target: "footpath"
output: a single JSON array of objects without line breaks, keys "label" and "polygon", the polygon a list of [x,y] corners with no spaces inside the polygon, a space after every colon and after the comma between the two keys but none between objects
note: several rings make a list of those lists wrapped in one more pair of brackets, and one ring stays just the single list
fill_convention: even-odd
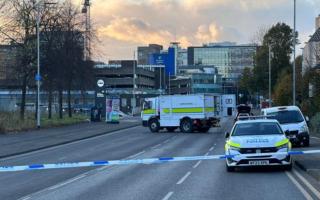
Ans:
[{"label": "footpath", "polygon": [[[294,161],[296,165],[297,166],[301,169],[305,171],[319,182],[320,182],[320,154],[311,154],[309,155],[303,155],[295,156]],[[311,135],[310,142],[310,147],[304,148],[295,148],[292,150],[300,150],[304,151],[313,150],[317,149],[318,151],[320,148],[320,134],[313,134],[315,135]]]},{"label": "footpath", "polygon": [[29,131],[25,132],[11,133],[0,135],[0,158],[3,158],[21,154],[43,149],[56,146],[73,142],[93,137],[128,128],[140,125],[141,121],[139,117],[132,117],[126,119],[120,120],[120,124],[108,124],[105,122],[90,122],[67,126],[55,128],[42,129],[38,130]]}]

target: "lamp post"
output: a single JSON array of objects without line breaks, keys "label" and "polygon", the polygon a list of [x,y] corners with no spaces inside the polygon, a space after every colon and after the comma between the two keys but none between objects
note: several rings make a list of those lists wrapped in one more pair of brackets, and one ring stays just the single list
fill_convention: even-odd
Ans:
[{"label": "lamp post", "polygon": [[40,1],[38,1],[36,5],[37,13],[36,25],[37,39],[37,73],[36,77],[37,85],[37,128],[40,128],[41,124],[40,120],[41,116],[40,107],[40,82],[41,78],[40,71],[40,35],[39,31],[40,23]]},{"label": "lamp post", "polygon": [[[40,80],[41,82],[40,65],[40,3],[44,1],[45,0],[39,0],[34,4],[37,13],[36,20],[36,24],[37,42],[37,73],[35,79],[37,83],[37,128],[39,128],[41,127],[41,123],[40,118],[41,120],[40,102],[40,90],[41,85]],[[44,2],[45,5],[53,5],[57,3],[48,3]]]},{"label": "lamp post", "polygon": [[296,105],[296,71],[295,73],[296,69],[296,63],[295,65],[296,54],[296,0],[294,0],[294,34],[293,43],[294,47],[293,52],[293,105]]},{"label": "lamp post", "polygon": [[269,107],[272,107],[272,103],[271,90],[271,45],[268,46],[269,50],[269,54],[268,52],[269,56]]},{"label": "lamp post", "polygon": [[136,76],[135,57],[135,52],[134,50],[133,59],[133,88],[132,92],[133,94],[133,98],[132,105],[133,103],[132,108],[132,116],[134,115],[134,111],[136,106],[135,91],[136,79],[135,81]]}]

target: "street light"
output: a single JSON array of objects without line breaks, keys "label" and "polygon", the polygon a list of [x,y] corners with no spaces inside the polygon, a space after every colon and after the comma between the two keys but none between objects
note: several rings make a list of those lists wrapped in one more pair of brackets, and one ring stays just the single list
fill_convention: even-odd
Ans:
[{"label": "street light", "polygon": [[271,52],[271,47],[272,49],[271,45],[268,46],[269,50],[269,54],[268,52],[269,56],[269,107],[272,107],[272,103],[271,90],[271,55],[272,57]]},{"label": "street light", "polygon": [[[41,79],[40,68],[40,3],[44,1],[45,0],[39,0],[35,3],[34,7],[35,6],[37,12],[36,23],[37,41],[37,73],[35,78],[37,82],[37,128],[40,128],[41,124],[40,117],[41,119],[40,104],[40,83]],[[46,5],[50,4],[52,5],[57,3],[43,3]]]},{"label": "street light", "polygon": [[133,59],[133,91],[132,89],[133,96],[133,100],[132,104],[133,102],[132,109],[132,116],[134,116],[134,111],[136,106],[135,91],[136,79],[135,81],[136,75],[135,59],[136,55],[135,57],[136,52],[134,50]]},{"label": "street light", "polygon": [[296,56],[296,0],[294,0],[294,38],[293,43],[294,47],[293,52],[293,105],[296,105],[296,76],[295,72],[296,70],[295,71],[296,66],[295,62]]},{"label": "street light", "polygon": [[40,119],[41,115],[40,108],[40,82],[41,78],[40,71],[40,35],[39,31],[40,17],[40,2],[42,1],[38,1],[35,6],[38,6],[36,7],[37,11],[37,16],[36,23],[37,31],[36,29],[37,35],[37,73],[36,77],[37,85],[37,128],[40,128],[41,124]]}]

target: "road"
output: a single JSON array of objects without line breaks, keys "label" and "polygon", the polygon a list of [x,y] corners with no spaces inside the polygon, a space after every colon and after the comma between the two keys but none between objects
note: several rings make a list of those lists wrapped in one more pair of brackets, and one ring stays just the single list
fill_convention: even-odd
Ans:
[{"label": "road", "polygon": [[[157,199],[161,200],[176,199],[290,199],[320,199],[319,184],[302,172],[295,168],[292,172],[287,172],[277,169],[255,169],[243,170],[232,173],[226,173],[224,161],[216,160],[209,161],[191,161],[171,163],[121,166],[112,166],[92,168],[81,168],[1,173],[0,178],[0,199],[110,199],[115,200],[129,199],[146,200]],[[21,165],[41,163],[52,163],[126,159],[167,157],[178,156],[193,156],[223,154],[224,144],[224,132],[231,128],[231,120],[224,122],[222,127],[213,129],[207,134],[194,133],[190,134],[174,133],[150,133],[148,129],[141,127],[136,127],[81,141],[48,149],[0,160],[1,165]]]}]

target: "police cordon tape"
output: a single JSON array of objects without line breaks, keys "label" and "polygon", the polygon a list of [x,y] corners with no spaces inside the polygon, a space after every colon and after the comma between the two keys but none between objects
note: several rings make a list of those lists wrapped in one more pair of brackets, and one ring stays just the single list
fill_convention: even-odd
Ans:
[{"label": "police cordon tape", "polygon": [[284,155],[294,155],[315,154],[320,153],[320,150],[310,150],[308,151],[297,151],[283,152],[271,153],[249,154],[223,155],[215,155],[201,156],[179,157],[168,157],[154,158],[144,159],[122,160],[99,161],[87,162],[73,162],[67,163],[45,164],[22,165],[20,166],[0,166],[0,172],[8,172],[27,171],[34,170],[55,169],[78,168],[83,167],[95,167],[104,166],[121,165],[144,164],[153,164],[171,162],[187,161],[210,160],[222,160],[228,158],[233,158],[239,156],[243,156],[247,157],[254,156],[261,156]]}]

